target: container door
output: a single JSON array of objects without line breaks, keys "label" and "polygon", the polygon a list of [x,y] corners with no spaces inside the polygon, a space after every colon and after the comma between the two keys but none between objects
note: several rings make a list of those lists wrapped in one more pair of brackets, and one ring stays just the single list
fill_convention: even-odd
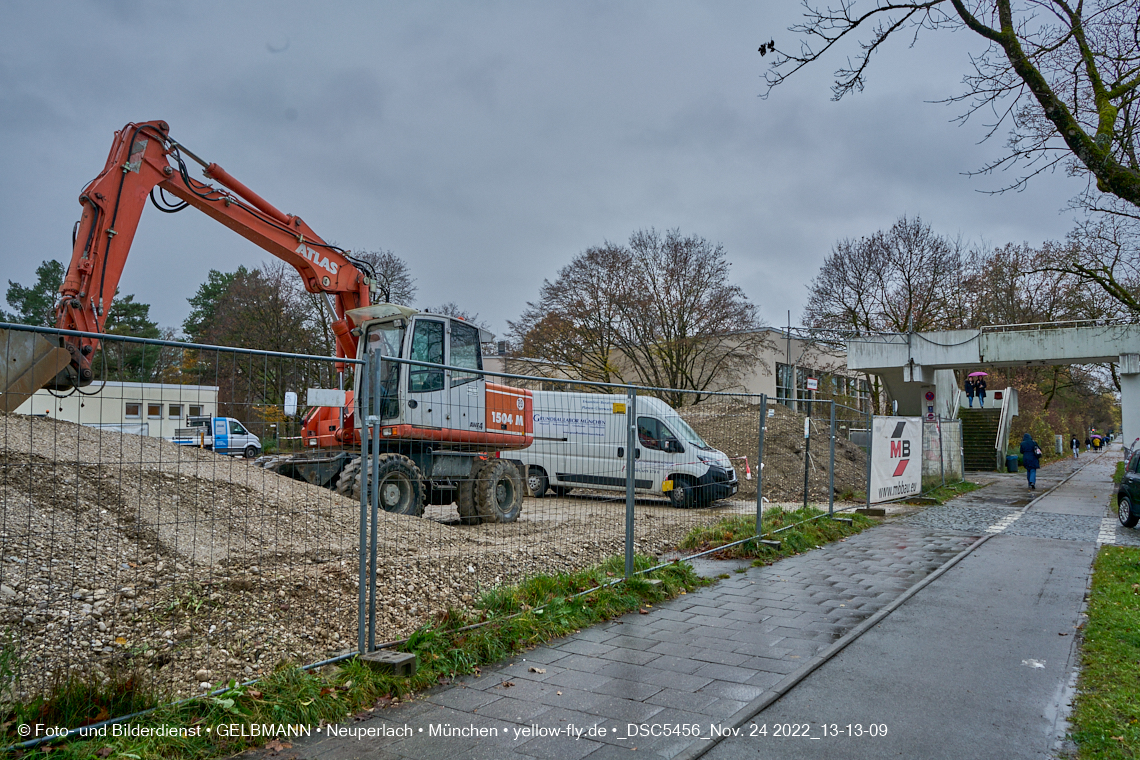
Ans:
[{"label": "container door", "polygon": [[[407,423],[420,428],[442,428],[447,426],[450,402],[446,374],[443,369],[410,364],[407,366],[408,378]],[[418,318],[413,322],[413,332],[409,360],[441,365],[445,364],[446,323],[441,320]]]}]

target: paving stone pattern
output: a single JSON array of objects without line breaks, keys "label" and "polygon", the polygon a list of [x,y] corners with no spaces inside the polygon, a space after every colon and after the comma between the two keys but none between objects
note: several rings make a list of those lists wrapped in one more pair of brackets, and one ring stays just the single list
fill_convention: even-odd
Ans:
[{"label": "paving stone pattern", "polygon": [[[661,604],[646,615],[632,614],[525,653],[507,664],[429,694],[426,699],[379,712],[367,720],[350,724],[355,729],[408,724],[415,733],[407,739],[324,739],[290,750],[297,758],[394,760],[400,758],[564,758],[673,757],[694,741],[687,737],[627,738],[627,723],[699,724],[705,736],[710,722],[724,721],[761,694],[773,689],[848,631],[892,601],[976,540],[976,535],[903,524],[889,524],[763,568],[752,568],[714,585]],[[431,736],[432,726],[498,728],[499,737]],[[607,736],[571,738],[565,734],[568,726],[588,730],[592,725],[607,728]],[[514,732],[534,726],[562,732],[559,736],[516,738]]]}]

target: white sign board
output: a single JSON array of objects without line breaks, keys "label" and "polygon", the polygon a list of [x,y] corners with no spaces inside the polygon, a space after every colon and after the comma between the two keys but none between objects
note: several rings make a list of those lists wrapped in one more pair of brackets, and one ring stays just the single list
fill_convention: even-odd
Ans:
[{"label": "white sign board", "polygon": [[344,390],[330,389],[308,388],[306,403],[310,407],[314,406],[333,407],[343,407],[346,402],[346,393]]},{"label": "white sign board", "polygon": [[887,501],[919,493],[921,489],[921,471],[922,419],[917,417],[874,417],[872,432],[870,498],[871,503]]},{"label": "white sign board", "polygon": [[818,378],[808,377],[806,380],[806,390],[810,391],[814,391],[818,390]]}]

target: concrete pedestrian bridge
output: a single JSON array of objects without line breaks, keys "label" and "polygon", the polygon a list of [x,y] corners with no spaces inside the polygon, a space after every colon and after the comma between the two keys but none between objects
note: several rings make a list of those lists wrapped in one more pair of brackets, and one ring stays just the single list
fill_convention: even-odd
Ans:
[{"label": "concrete pedestrian bridge", "polygon": [[[1122,411],[1122,439],[1127,443],[1140,434],[1140,325],[1099,324],[1092,321],[984,327],[980,329],[874,335],[847,339],[847,369],[873,374],[882,378],[894,399],[898,400],[898,414],[925,417],[931,410],[944,417],[957,417],[958,386],[951,370],[960,369],[970,371],[992,368],[1040,365],[1044,366],[1117,362],[1121,387]],[[927,396],[934,393],[932,404]]]}]

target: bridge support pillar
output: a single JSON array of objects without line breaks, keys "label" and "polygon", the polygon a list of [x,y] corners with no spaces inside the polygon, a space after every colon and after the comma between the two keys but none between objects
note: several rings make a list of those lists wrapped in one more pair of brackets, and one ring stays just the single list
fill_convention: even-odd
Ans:
[{"label": "bridge support pillar", "polygon": [[1122,421],[1120,438],[1125,446],[1130,445],[1135,438],[1140,437],[1140,354],[1120,354],[1118,367],[1121,390],[1121,413]]}]

